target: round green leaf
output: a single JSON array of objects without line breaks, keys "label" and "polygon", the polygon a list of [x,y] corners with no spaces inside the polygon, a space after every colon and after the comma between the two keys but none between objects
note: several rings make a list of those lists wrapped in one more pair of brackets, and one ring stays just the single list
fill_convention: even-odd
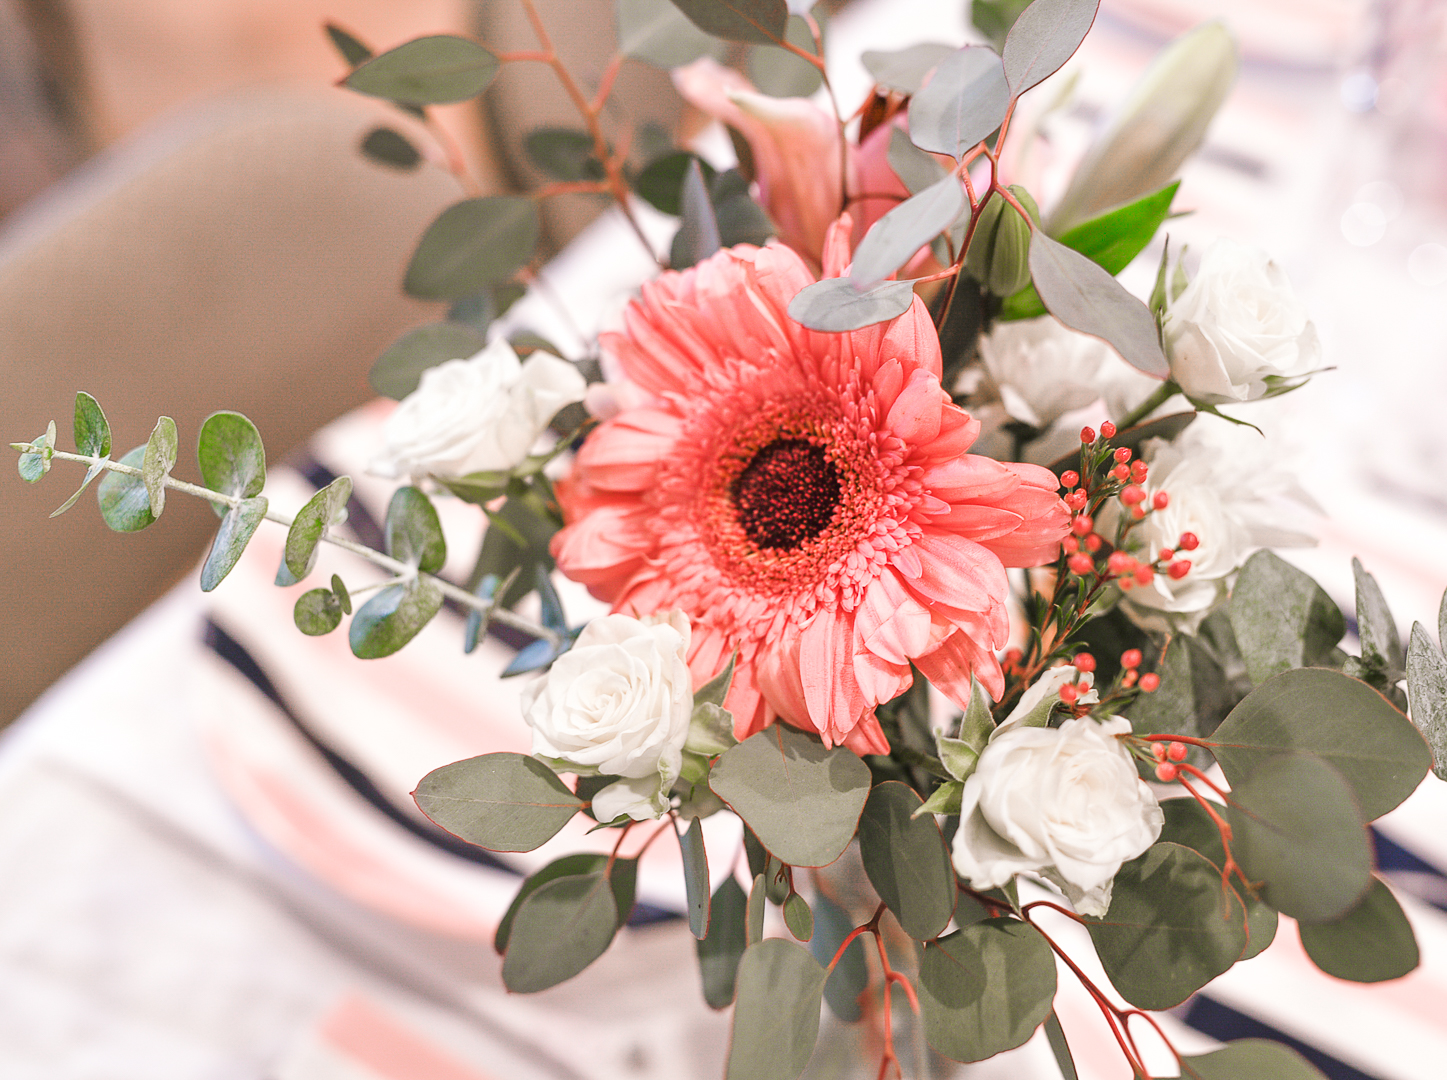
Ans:
[{"label": "round green leaf", "polygon": [[921,957],[919,975],[919,1000],[926,1041],[942,1055],[961,1062],[978,1061],[1025,1043],[1050,1012],[1056,988],[1056,963],[1050,947],[1032,926],[1018,920],[1001,918],[976,923],[927,945]]},{"label": "round green leaf", "polygon": [[341,476],[316,492],[297,514],[289,528],[284,551],[285,565],[295,581],[299,581],[307,576],[315,566],[318,546],[327,528],[338,521],[345,511],[353,486],[351,477]]},{"label": "round green leaf", "polygon": [[[825,983],[824,998],[833,1013],[847,1023],[857,1022],[864,1016],[859,999],[868,986],[869,974],[862,938],[857,936],[849,944]],[[814,933],[809,942],[812,955],[822,964],[828,965],[855,926],[849,914],[821,892],[816,895],[813,908],[815,918]]]},{"label": "round green leaf", "polygon": [[775,724],[722,754],[711,771],[710,786],[748,824],[763,845],[781,861],[794,866],[823,866],[835,861],[853,839],[870,787],[870,770],[856,754],[842,747],[826,749],[818,738],[783,724]]},{"label": "round green leaf", "polygon": [[[759,92],[773,97],[784,98],[812,96],[822,85],[822,74],[813,63],[784,48],[770,45],[755,45],[748,50],[746,68],[749,79]],[[815,45],[812,33],[804,18],[790,17],[786,23],[785,39],[807,53],[815,55]]]},{"label": "round green leaf", "polygon": [[78,454],[96,457],[108,457],[112,448],[111,434],[108,422],[96,399],[88,393],[78,391],[75,402],[73,432]]},{"label": "round green leaf", "polygon": [[1278,1042],[1256,1039],[1232,1041],[1221,1049],[1199,1056],[1185,1056],[1182,1062],[1182,1074],[1201,1080],[1307,1080],[1326,1080],[1325,1076],[1292,1049]]},{"label": "round green leaf", "polygon": [[389,504],[385,522],[385,547],[389,555],[426,573],[434,574],[440,571],[446,560],[446,544],[437,513],[430,499],[416,486],[403,486],[395,491]]},{"label": "round green leaf", "polygon": [[[525,880],[499,924],[494,937],[494,948],[500,954],[507,950],[512,924],[518,911],[527,897],[547,883],[562,877],[603,873],[608,867],[608,856],[594,853],[578,853],[561,857],[548,864]],[[614,859],[610,880],[617,910],[619,929],[624,924],[633,907],[636,891],[637,859]]]},{"label": "round green leaf", "polygon": [[[1412,720],[1427,740],[1434,760],[1433,771],[1438,778],[1447,780],[1447,660],[1420,623],[1414,623],[1410,634],[1406,663]],[[1447,613],[1447,604],[1442,610]]]},{"label": "round green leaf", "polygon": [[789,302],[788,311],[789,317],[811,329],[829,332],[849,331],[893,319],[909,310],[914,300],[913,281],[887,281],[862,291],[855,289],[848,278],[827,278],[804,288]]},{"label": "round green leaf", "polygon": [[400,401],[417,389],[423,371],[452,359],[465,359],[473,356],[487,345],[484,337],[469,326],[453,322],[442,322],[421,326],[409,331],[385,351],[372,366],[368,377],[372,388],[382,395]]},{"label": "round green leaf", "polygon": [[1103,918],[1085,921],[1110,981],[1127,1001],[1141,1008],[1156,1010],[1174,1007],[1240,959],[1247,942],[1245,910],[1233,893],[1223,893],[1220,870],[1197,851],[1171,843],[1157,843],[1143,856],[1124,865],[1115,877],[1109,909]]},{"label": "round green leaf", "polygon": [[701,821],[696,817],[684,832],[677,834],[681,850],[690,929],[696,939],[703,939],[708,931],[710,916],[709,876],[706,850],[703,839]]},{"label": "round green leaf", "polygon": [[925,42],[902,49],[887,51],[867,50],[861,54],[861,62],[879,87],[913,95],[921,89],[925,76],[947,57],[957,51],[955,46],[938,43]]},{"label": "round green leaf", "polygon": [[1297,752],[1265,760],[1242,784],[1233,786],[1227,817],[1233,831],[1232,852],[1249,879],[1264,882],[1263,899],[1281,912],[1307,922],[1326,922],[1340,918],[1360,901],[1371,884],[1372,854],[1367,832],[1350,787],[1336,770],[1312,754]]},{"label": "round green leaf", "polygon": [[606,175],[603,167],[594,154],[595,146],[592,136],[582,130],[557,127],[543,127],[528,132],[523,141],[524,150],[532,163],[552,179],[567,182],[602,179]]},{"label": "round green leaf", "polygon": [[733,1002],[739,962],[747,946],[746,915],[748,899],[735,877],[730,875],[720,885],[711,898],[707,935],[695,943],[705,1001],[712,1009],[725,1009]]},{"label": "round green leaf", "polygon": [[[97,497],[101,513],[108,527],[117,532],[137,531],[150,525],[155,519],[151,511],[149,494],[141,478],[116,472],[107,472],[97,485]],[[121,458],[119,463],[138,469],[142,467],[146,446],[135,447]]]},{"label": "round green leaf", "polygon": [[860,853],[868,879],[908,935],[924,942],[942,933],[954,912],[958,892],[948,851],[932,815],[913,816],[923,803],[917,793],[906,784],[889,780],[872,788],[859,822]]},{"label": "round green leaf", "polygon": [[[222,411],[214,413],[203,422],[198,438],[198,463],[205,486],[212,490],[228,495],[248,499],[260,494],[266,477],[265,452],[259,433],[251,421],[240,413]],[[223,504],[214,504],[218,517],[228,510]]]},{"label": "round green leaf", "polygon": [[331,632],[340,624],[343,614],[340,599],[328,588],[317,588],[301,594],[294,607],[294,623],[300,631],[310,636],[321,636]]},{"label": "round green leaf", "polygon": [[404,585],[388,586],[367,600],[357,611],[349,627],[349,643],[354,656],[365,659],[374,659],[393,654],[404,646],[436,615],[442,604],[442,591],[431,579],[416,579]]},{"label": "round green leaf", "polygon": [[1238,576],[1228,609],[1231,625],[1252,682],[1260,685],[1272,676],[1297,668],[1330,665],[1332,652],[1347,630],[1345,619],[1337,605],[1311,577],[1266,549],[1249,558]]},{"label": "round green leaf", "polygon": [[172,418],[163,415],[158,420],[148,441],[142,461],[142,480],[146,487],[153,515],[158,518],[164,509],[166,487],[165,480],[176,463],[179,445],[176,425]]},{"label": "round green leaf", "polygon": [[822,995],[827,972],[802,946],[779,938],[772,938],[750,946],[743,955],[737,973],[737,993],[725,1080],[795,1080],[805,1069],[817,1040]]},{"label": "round green leaf", "polygon": [[408,105],[426,105],[462,101],[480,94],[491,81],[498,68],[497,58],[485,48],[467,39],[451,35],[434,35],[413,40],[363,62],[345,79],[345,85],[358,92]]},{"label": "round green leaf", "polygon": [[27,483],[35,483],[50,469],[55,447],[56,431],[56,423],[52,420],[48,425],[46,432],[32,440],[29,445],[39,448],[33,451],[25,451],[20,454],[17,464],[20,477]]},{"label": "round green leaf", "polygon": [[1399,903],[1383,881],[1374,878],[1373,885],[1362,902],[1340,919],[1330,923],[1298,924],[1300,939],[1308,955],[1321,970],[1337,978],[1364,983],[1379,982],[1402,977],[1416,968],[1420,960],[1419,949],[1410,924]]},{"label": "round green leaf", "polygon": [[531,259],[541,228],[535,201],[521,196],[487,196],[464,200],[446,209],[425,232],[408,267],[403,287],[411,295],[425,299],[456,299],[474,294],[489,286],[506,282]]},{"label": "round green leaf", "polygon": [[501,974],[506,987],[517,994],[544,991],[578,974],[607,949],[618,928],[618,912],[613,889],[603,872],[566,876],[548,882],[524,898],[512,920]]},{"label": "round green leaf", "polygon": [[[1164,815],[1164,824],[1158,841],[1177,844],[1198,852],[1219,869],[1225,866],[1225,850],[1218,826],[1194,798],[1165,799],[1161,804]],[[1258,897],[1240,888],[1240,883],[1235,882],[1237,897],[1245,903],[1247,918],[1247,945],[1240,959],[1249,959],[1263,951],[1273,941],[1278,925],[1277,912]],[[1225,807],[1218,810],[1224,817]]]},{"label": "round green leaf", "polygon": [[428,773],[412,796],[423,813],[437,825],[467,841],[495,851],[531,851],[556,834],[584,804],[545,764],[533,757],[514,753],[493,753],[453,763]]},{"label": "round green leaf", "polygon": [[1366,821],[1374,820],[1397,806],[1422,781],[1431,765],[1431,755],[1422,736],[1410,722],[1370,686],[1339,672],[1314,667],[1282,673],[1266,681],[1240,702],[1214,733],[1212,749],[1233,789],[1243,783],[1263,761],[1290,750],[1308,751],[1334,767],[1349,783]]},{"label": "round green leaf", "polygon": [[267,512],[268,502],[265,497],[247,498],[226,512],[201,571],[201,587],[203,591],[213,591],[234,567]]}]

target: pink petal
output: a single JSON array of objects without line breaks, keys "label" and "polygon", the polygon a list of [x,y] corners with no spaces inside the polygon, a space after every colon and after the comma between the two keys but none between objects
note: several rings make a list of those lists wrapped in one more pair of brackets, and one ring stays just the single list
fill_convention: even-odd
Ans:
[{"label": "pink petal", "polygon": [[813,618],[800,634],[800,670],[803,691],[811,722],[829,744],[831,735],[836,742],[852,728],[869,708],[853,673],[853,628],[851,619],[832,608],[824,608]]},{"label": "pink petal", "polygon": [[922,472],[921,481],[925,488],[942,499],[952,502],[971,500],[994,501],[1020,486],[1019,477],[1001,463],[980,455],[966,455],[931,464]]},{"label": "pink petal", "polygon": [[1020,514],[990,506],[967,504],[954,504],[945,513],[934,516],[930,524],[937,529],[947,529],[975,541],[983,543],[1015,532],[1024,520]]},{"label": "pink petal", "polygon": [[904,388],[890,409],[885,421],[885,427],[908,444],[922,444],[932,442],[940,432],[942,406],[948,401],[935,375],[926,370],[916,369],[910,376]]},{"label": "pink petal", "polygon": [[890,749],[888,741],[884,735],[874,714],[870,713],[853,728],[845,738],[842,744],[857,755],[863,756],[869,754],[888,754]]},{"label": "pink petal", "polygon": [[938,648],[915,661],[915,665],[930,683],[961,708],[968,708],[971,691],[971,676],[977,679],[994,700],[999,700],[1004,691],[1003,673],[993,652],[983,649],[965,633],[957,633],[949,638]]},{"label": "pink petal", "polygon": [[861,644],[876,656],[895,664],[908,664],[910,658],[923,652],[929,647],[932,629],[932,618],[929,611],[909,594],[892,571],[886,570],[870,583],[863,601],[855,613],[855,629]]},{"label": "pink petal", "polygon": [[590,435],[577,455],[577,465],[591,486],[603,491],[632,492],[644,491],[654,483],[660,461],[670,453],[682,430],[682,420],[674,413],[647,408],[630,410],[617,419],[603,424]]},{"label": "pink petal", "polygon": [[912,547],[922,564],[922,575],[908,583],[910,590],[927,600],[939,602],[947,607],[971,611],[985,611],[1004,600],[1008,589],[1004,569],[998,557],[978,543],[953,534],[926,529]]}]

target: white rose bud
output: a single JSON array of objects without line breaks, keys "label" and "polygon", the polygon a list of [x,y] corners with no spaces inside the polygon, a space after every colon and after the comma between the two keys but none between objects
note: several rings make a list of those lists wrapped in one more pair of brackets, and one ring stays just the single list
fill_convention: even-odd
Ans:
[{"label": "white rose bud", "polygon": [[1203,257],[1198,274],[1175,299],[1167,304],[1163,321],[1164,342],[1173,378],[1190,398],[1214,405],[1262,398],[1272,386],[1268,380],[1301,378],[1319,366],[1320,343],[1315,329],[1281,269],[1263,251],[1223,239],[1216,241]]},{"label": "white rose bud", "polygon": [[584,398],[586,381],[573,365],[547,352],[536,351],[522,364],[506,340],[500,338],[469,359],[450,360],[424,371],[417,389],[405,398],[383,424],[384,455],[370,464],[370,471],[384,476],[425,475],[453,478],[479,472],[509,470],[523,461],[558,410]]},{"label": "white rose bud", "polygon": [[546,674],[523,689],[524,717],[533,730],[532,752],[564,771],[619,776],[627,781],[605,789],[595,798],[594,813],[604,822],[624,812],[635,818],[656,818],[667,810],[667,793],[678,776],[693,709],[692,683],[686,660],[691,630],[686,616],[677,611],[640,620],[616,613],[594,620],[583,630],[573,647],[558,659]]},{"label": "white rose bud", "polygon": [[1121,716],[1099,721],[1087,716],[1067,721],[1058,728],[1018,727],[997,730],[981,754],[976,771],[966,780],[962,796],[961,823],[953,842],[953,864],[960,875],[981,890],[1002,886],[1020,872],[1036,872],[1060,885],[1078,912],[1088,915],[1103,915],[1108,907],[1113,879],[1123,863],[1142,854],[1158,839],[1164,818],[1150,787],[1140,780],[1129,753],[1116,737],[1131,732],[1130,722]]}]

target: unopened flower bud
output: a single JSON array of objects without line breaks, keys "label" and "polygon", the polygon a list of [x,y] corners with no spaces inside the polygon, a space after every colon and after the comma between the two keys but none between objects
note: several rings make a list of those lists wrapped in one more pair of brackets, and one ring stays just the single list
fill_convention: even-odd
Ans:
[{"label": "unopened flower bud", "polygon": [[1061,486],[1064,489],[1072,489],[1079,485],[1080,479],[1078,472],[1071,470],[1067,470],[1060,476]]},{"label": "unopened flower bud", "polygon": [[[1028,261],[1031,227],[1014,207],[997,195],[988,200],[979,217],[965,261],[966,270],[990,292],[1001,297],[1012,295],[1030,282]],[[1037,224],[1039,216],[1035,202],[1022,187],[1011,185],[1008,190]]]},{"label": "unopened flower bud", "polygon": [[1117,429],[1115,424],[1110,421],[1106,421],[1101,424],[1100,431],[1101,436],[1106,439],[1112,439],[1117,433]]},{"label": "unopened flower bud", "polygon": [[1141,688],[1144,692],[1151,693],[1158,689],[1160,684],[1160,678],[1158,674],[1152,672],[1141,675],[1139,683]]},{"label": "unopened flower bud", "polygon": [[1129,649],[1124,652],[1121,657],[1121,666],[1126,669],[1137,668],[1143,661],[1143,655],[1140,649]]},{"label": "unopened flower bud", "polygon": [[1072,660],[1072,665],[1079,671],[1083,673],[1090,673],[1095,671],[1096,667],[1096,661],[1093,655],[1087,652],[1082,652],[1075,655]]},{"label": "unopened flower bud", "polygon": [[1080,435],[1081,442],[1087,444],[1094,443],[1096,436],[1095,431],[1088,426],[1082,428]]},{"label": "unopened flower bud", "polygon": [[1157,510],[1163,510],[1167,508],[1169,504],[1169,496],[1167,492],[1161,491],[1155,493],[1152,498],[1152,506]]},{"label": "unopened flower bud", "polygon": [[1078,553],[1069,557],[1067,561],[1068,568],[1074,573],[1081,576],[1087,575],[1093,571],[1094,564],[1090,556],[1082,553]]}]

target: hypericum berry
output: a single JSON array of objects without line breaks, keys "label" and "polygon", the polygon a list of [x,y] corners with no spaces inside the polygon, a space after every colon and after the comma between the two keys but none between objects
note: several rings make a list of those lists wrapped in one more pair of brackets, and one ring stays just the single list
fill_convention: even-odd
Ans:
[{"label": "hypericum berry", "polygon": [[1065,497],[1065,501],[1068,507],[1075,511],[1079,511],[1084,509],[1088,501],[1087,493],[1081,489],[1076,489]]},{"label": "hypericum berry", "polygon": [[1067,683],[1059,687],[1058,693],[1060,700],[1068,706],[1075,704],[1079,696],[1079,691],[1076,685]]},{"label": "hypericum berry", "polygon": [[1123,482],[1129,479],[1130,473],[1128,466],[1119,463],[1110,470],[1110,475],[1115,479]]},{"label": "hypericum berry", "polygon": [[1143,483],[1148,475],[1149,470],[1145,460],[1138,459],[1131,464],[1131,476],[1133,481],[1137,483]]},{"label": "hypericum berry", "polygon": [[1162,743],[1157,741],[1151,744],[1151,752],[1156,761],[1161,762],[1165,761],[1167,756],[1167,751],[1166,746]]},{"label": "hypericum berry", "polygon": [[1123,503],[1128,506],[1133,506],[1142,502],[1146,496],[1145,491],[1140,487],[1132,484],[1125,487],[1120,493],[1120,498]]},{"label": "hypericum berry", "polygon": [[1174,580],[1180,580],[1190,571],[1192,564],[1190,560],[1177,560],[1170,563],[1167,571],[1170,577]]},{"label": "hypericum berry", "polygon": [[[1132,451],[1127,447],[1120,447],[1115,450],[1113,456],[1116,462],[1122,464],[1129,462],[1132,456]],[[1104,427],[1101,432],[1104,433]]]},{"label": "hypericum berry", "polygon": [[1173,782],[1178,778],[1179,772],[1178,766],[1169,762],[1164,762],[1156,767],[1155,773],[1160,782],[1169,783]]},{"label": "hypericum berry", "polygon": [[1136,579],[1132,576],[1125,576],[1118,579],[1117,583],[1120,589],[1127,592],[1133,589],[1137,584]]},{"label": "hypericum berry", "polygon": [[1187,757],[1188,749],[1185,744],[1177,741],[1172,741],[1167,748],[1167,755],[1169,759],[1175,762],[1181,762]]},{"label": "hypericum berry", "polygon": [[1134,557],[1125,552],[1117,550],[1111,553],[1107,561],[1108,568],[1113,574],[1122,575],[1131,573],[1138,564]]},{"label": "hypericum berry", "polygon": [[1163,563],[1169,563],[1174,556],[1174,551],[1169,548],[1161,548],[1158,556],[1158,560]]},{"label": "hypericum berry", "polygon": [[1089,515],[1083,514],[1079,514],[1072,520],[1070,528],[1073,533],[1079,537],[1089,534],[1093,529],[1093,520]]},{"label": "hypericum berry", "polygon": [[1142,564],[1137,567],[1134,572],[1134,577],[1137,582],[1142,585],[1149,584],[1153,578],[1155,571],[1149,564]]},{"label": "hypericum berry", "polygon": [[1106,421],[1101,424],[1100,431],[1100,435],[1106,439],[1111,439],[1116,435],[1117,431],[1116,425],[1110,421]]},{"label": "hypericum berry", "polygon": [[1193,551],[1198,547],[1200,542],[1198,537],[1193,532],[1186,532],[1181,535],[1176,546],[1180,549],[1188,551]]},{"label": "hypericum berry", "polygon": [[1146,508],[1140,505],[1137,505],[1131,508],[1131,517],[1135,520],[1142,520],[1147,514]]},{"label": "hypericum berry", "polygon": [[1152,672],[1141,675],[1139,681],[1141,689],[1147,693],[1151,693],[1158,689],[1160,684],[1160,678],[1158,674]]},{"label": "hypericum berry", "polygon": [[1093,443],[1096,438],[1096,434],[1094,430],[1088,426],[1081,428],[1080,438],[1081,442],[1087,444]]},{"label": "hypericum berry", "polygon": [[1079,473],[1073,470],[1067,470],[1061,475],[1060,479],[1061,487],[1065,489],[1072,489],[1079,485],[1080,481]]},{"label": "hypericum berry", "polygon": [[1082,553],[1077,553],[1070,556],[1067,560],[1067,565],[1070,571],[1083,577],[1093,572],[1095,564],[1089,555]]},{"label": "hypericum berry", "polygon": [[1167,508],[1169,504],[1169,494],[1163,490],[1155,493],[1152,497],[1152,505],[1157,510],[1163,510]]},{"label": "hypericum berry", "polygon": [[1134,669],[1130,669],[1125,672],[1121,679],[1121,684],[1124,688],[1128,689],[1135,686],[1139,675],[1138,671]]},{"label": "hypericum berry", "polygon": [[1067,535],[1062,542],[1062,548],[1068,556],[1078,552],[1080,543],[1079,539],[1073,535]]},{"label": "hypericum berry", "polygon": [[1083,538],[1083,543],[1087,551],[1093,554],[1098,552],[1104,544],[1103,540],[1098,534],[1092,533]]},{"label": "hypericum berry", "polygon": [[1087,652],[1082,652],[1075,655],[1072,660],[1072,665],[1079,671],[1083,673],[1090,673],[1096,671],[1096,661],[1093,655]]},{"label": "hypericum berry", "polygon": [[1143,661],[1143,655],[1140,649],[1129,649],[1124,652],[1121,657],[1121,667],[1128,669],[1138,668]]}]

